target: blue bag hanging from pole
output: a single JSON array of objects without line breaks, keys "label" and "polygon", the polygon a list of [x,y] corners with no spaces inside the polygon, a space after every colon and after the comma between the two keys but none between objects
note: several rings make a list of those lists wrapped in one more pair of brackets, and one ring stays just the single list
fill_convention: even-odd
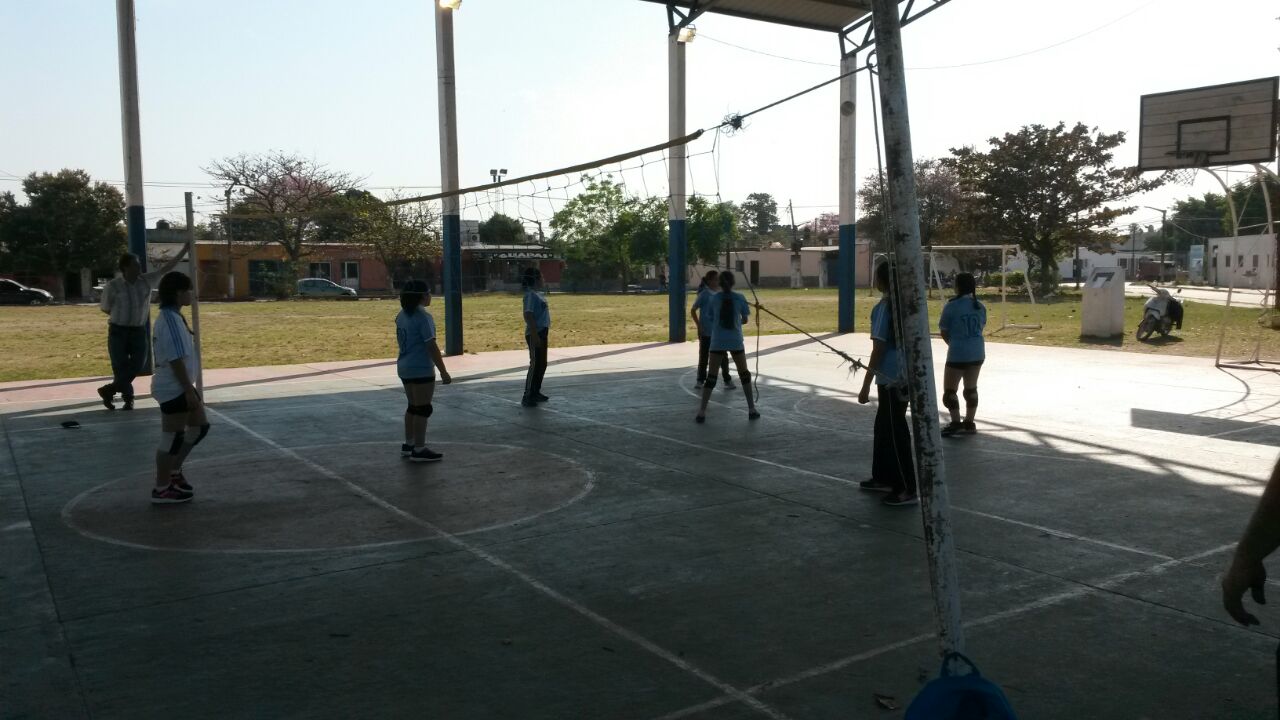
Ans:
[{"label": "blue bag hanging from pole", "polygon": [[[1016,716],[1007,698],[999,686],[983,677],[974,663],[960,653],[948,652],[944,657],[939,677],[928,683],[914,699],[906,711],[905,720],[1016,720]],[[954,673],[952,666],[960,663],[967,665],[971,672],[962,675]]]}]

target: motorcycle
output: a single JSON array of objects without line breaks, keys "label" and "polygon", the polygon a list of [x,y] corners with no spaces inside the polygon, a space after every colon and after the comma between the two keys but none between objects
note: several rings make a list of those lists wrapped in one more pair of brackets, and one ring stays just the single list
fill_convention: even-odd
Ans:
[{"label": "motorcycle", "polygon": [[1173,328],[1181,329],[1183,318],[1183,305],[1168,290],[1154,285],[1148,285],[1156,293],[1144,305],[1143,318],[1139,325],[1135,334],[1139,341],[1146,340],[1158,331],[1162,337],[1168,337]]}]

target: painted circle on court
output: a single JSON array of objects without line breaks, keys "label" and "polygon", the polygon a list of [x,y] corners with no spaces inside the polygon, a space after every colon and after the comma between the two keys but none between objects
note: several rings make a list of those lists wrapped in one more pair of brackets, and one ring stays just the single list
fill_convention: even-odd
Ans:
[{"label": "painted circle on court", "polygon": [[500,444],[456,442],[431,444],[446,457],[439,463],[412,463],[398,455],[398,444],[365,441],[289,449],[366,491],[390,507],[382,506],[337,479],[271,449],[189,461],[184,470],[197,495],[191,503],[153,507],[148,500],[153,476],[150,472],[135,473],[103,483],[77,496],[62,509],[63,522],[86,537],[113,544],[144,549],[210,553],[285,553],[382,547],[429,540],[440,535],[412,518],[416,518],[454,536],[518,525],[562,509],[585,497],[595,485],[592,473],[576,461],[539,450]]}]

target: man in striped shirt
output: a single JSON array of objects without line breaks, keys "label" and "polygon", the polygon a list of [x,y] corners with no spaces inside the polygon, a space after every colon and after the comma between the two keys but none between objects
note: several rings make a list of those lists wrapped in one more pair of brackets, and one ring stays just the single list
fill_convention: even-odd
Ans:
[{"label": "man in striped shirt", "polygon": [[143,273],[137,257],[130,253],[123,254],[119,261],[119,274],[104,286],[99,308],[109,316],[108,351],[112,368],[113,381],[99,388],[98,393],[108,410],[115,410],[114,395],[121,394],[124,410],[132,410],[134,401],[133,380],[141,373],[147,359],[148,341],[146,330],[150,314],[150,302],[152,289],[164,274],[170,271],[186,256],[186,246],[162,268],[149,273]]}]

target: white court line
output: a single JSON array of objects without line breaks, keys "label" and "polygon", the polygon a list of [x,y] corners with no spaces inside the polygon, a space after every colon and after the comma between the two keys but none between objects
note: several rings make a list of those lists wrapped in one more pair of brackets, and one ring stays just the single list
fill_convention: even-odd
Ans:
[{"label": "white court line", "polygon": [[[832,481],[846,485],[857,487],[859,482],[837,476],[724,450],[606,421],[591,418],[553,409],[545,406],[540,406],[538,411],[555,413],[578,420],[658,439],[702,451],[724,455],[761,464],[779,469]],[[957,506],[951,505],[952,510],[973,514],[1050,533],[1063,538],[1136,553],[1157,558],[1168,558],[1156,552],[1126,546],[1010,519]],[[479,391],[473,391],[475,394],[518,405],[518,402]]]},{"label": "white court line", "polygon": [[[1061,592],[1049,595],[1017,607],[987,615],[964,623],[967,630],[1009,620],[1028,613],[1063,603],[1076,598],[1104,592],[1135,578],[1160,574],[1173,567],[1194,562],[1234,548],[1233,543],[1214,548],[1179,559],[1170,559],[1144,569],[1115,574],[1093,585],[1083,585]],[[748,688],[746,692],[753,695],[831,673],[857,663],[935,638],[937,633],[925,633],[849,656],[785,677],[763,682]],[[725,705],[737,699],[724,696],[661,716],[654,720],[676,720]]]},{"label": "white court line", "polygon": [[223,421],[327,477],[340,483],[359,496],[401,518],[435,533],[438,537],[511,575],[548,598],[580,615],[606,630],[630,642],[716,688],[730,697],[775,720],[788,720],[788,716],[636,633],[593,611],[491,553],[448,532],[443,529],[384,500],[366,489],[302,455],[262,435],[215,409],[209,407],[209,412],[220,417]]},{"label": "white court line", "polygon": [[[102,489],[136,477],[148,476],[144,472],[119,477],[83,491],[65,505],[60,514],[63,524],[83,536],[102,543],[138,550],[217,555],[279,555],[374,550],[425,542],[439,538],[433,535],[357,544],[280,549],[276,548],[182,548],[152,545],[119,539],[84,528],[75,520],[73,513],[83,500]],[[560,460],[581,471],[585,478],[582,488],[561,503],[536,512],[509,520],[456,532],[457,536],[479,534],[513,526],[564,510],[580,501],[595,489],[595,472],[573,459],[543,450],[508,444],[455,441],[438,441],[441,446],[466,445],[537,453]],[[266,453],[266,451],[246,451],[218,457],[222,461]],[[339,443],[347,447],[370,445],[390,445],[385,440]],[[331,445],[295,446],[293,452],[335,447]],[[189,462],[187,466],[213,462],[207,458]]]}]

